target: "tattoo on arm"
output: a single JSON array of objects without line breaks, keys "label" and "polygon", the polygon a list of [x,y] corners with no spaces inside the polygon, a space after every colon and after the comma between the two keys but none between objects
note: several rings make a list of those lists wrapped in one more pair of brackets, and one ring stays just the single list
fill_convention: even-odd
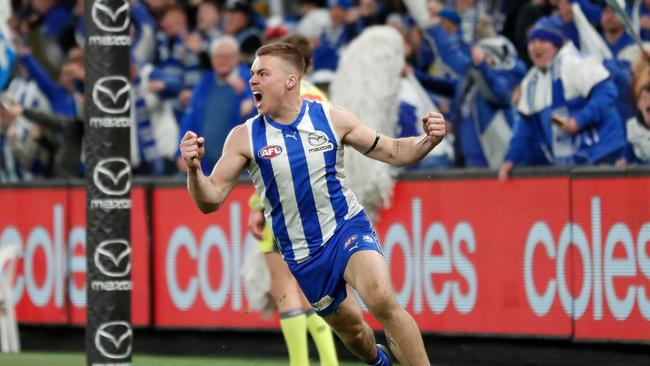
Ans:
[{"label": "tattoo on arm", "polygon": [[393,156],[397,156],[399,153],[399,147],[400,141],[396,139],[393,148]]}]

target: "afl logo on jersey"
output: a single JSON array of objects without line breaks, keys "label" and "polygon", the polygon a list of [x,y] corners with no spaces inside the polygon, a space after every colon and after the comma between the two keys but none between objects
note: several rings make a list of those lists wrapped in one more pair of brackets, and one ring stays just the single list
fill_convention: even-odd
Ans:
[{"label": "afl logo on jersey", "polygon": [[282,152],[283,150],[281,146],[275,145],[268,145],[258,150],[258,155],[260,158],[269,159],[279,156]]}]

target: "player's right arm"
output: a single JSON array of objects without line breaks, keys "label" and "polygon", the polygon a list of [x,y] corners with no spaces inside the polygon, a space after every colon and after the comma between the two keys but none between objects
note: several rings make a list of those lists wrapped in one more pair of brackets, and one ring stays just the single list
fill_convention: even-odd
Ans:
[{"label": "player's right arm", "polygon": [[238,181],[241,172],[247,164],[250,157],[246,147],[248,146],[246,126],[241,125],[234,128],[226,139],[221,157],[210,175],[206,177],[201,168],[200,161],[205,154],[204,138],[191,131],[187,132],[182,139],[180,145],[181,155],[187,168],[187,188],[196,206],[204,213],[208,213],[218,210],[226,199]]}]

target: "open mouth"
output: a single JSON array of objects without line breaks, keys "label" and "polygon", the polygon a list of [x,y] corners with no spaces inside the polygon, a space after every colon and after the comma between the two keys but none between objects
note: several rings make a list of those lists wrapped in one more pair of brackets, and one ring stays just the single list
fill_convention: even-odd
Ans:
[{"label": "open mouth", "polygon": [[252,93],[254,94],[253,95],[255,100],[255,106],[258,107],[259,107],[262,101],[263,97],[263,96],[260,92],[256,91]]}]

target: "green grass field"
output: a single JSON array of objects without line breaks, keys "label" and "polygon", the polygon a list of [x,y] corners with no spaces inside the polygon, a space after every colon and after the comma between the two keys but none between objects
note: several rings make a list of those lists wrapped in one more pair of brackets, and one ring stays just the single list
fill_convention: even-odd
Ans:
[{"label": "green grass field", "polygon": [[[133,355],[133,366],[248,366],[288,366],[288,360],[284,359],[244,358],[231,358],[176,356]],[[81,353],[55,353],[33,352],[24,352],[17,354],[0,354],[0,366],[82,366],[86,365],[85,355]],[[362,363],[344,362],[339,365],[342,366],[362,365]],[[318,365],[317,359],[311,365]]]}]

